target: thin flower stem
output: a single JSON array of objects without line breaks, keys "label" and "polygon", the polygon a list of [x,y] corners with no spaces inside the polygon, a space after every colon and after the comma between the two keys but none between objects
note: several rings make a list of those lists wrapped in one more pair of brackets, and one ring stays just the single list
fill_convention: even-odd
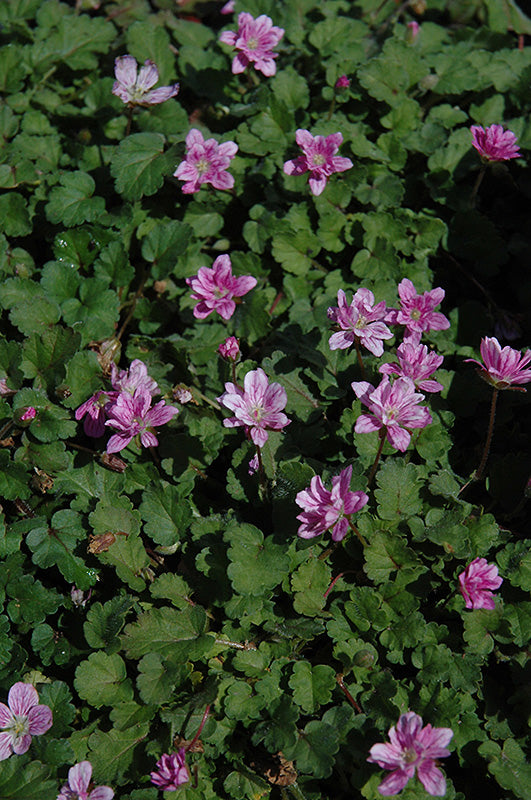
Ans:
[{"label": "thin flower stem", "polygon": [[363,713],[361,706],[356,702],[344,684],[343,679],[343,674],[336,674],[336,680],[339,687],[345,695],[347,699],[359,714]]},{"label": "thin flower stem", "polygon": [[198,740],[201,733],[209,715],[210,709],[210,705],[211,704],[207,705],[200,724],[198,729],[193,739],[189,743],[186,748],[187,751],[191,749],[197,740]]},{"label": "thin flower stem", "polygon": [[380,442],[378,450],[373,464],[371,469],[367,483],[367,487],[368,489],[371,485],[375,475],[383,449],[384,444],[386,440],[386,434],[381,432],[380,433]]},{"label": "thin flower stem", "polygon": [[494,388],[492,397],[490,414],[486,440],[480,464],[475,473],[474,478],[476,480],[480,480],[487,462],[491,444],[495,420],[497,399],[499,391],[498,389]]},{"label": "thin flower stem", "polygon": [[127,123],[125,135],[126,137],[129,136],[131,128],[133,115],[134,111],[134,107],[129,105],[128,110],[127,119]]},{"label": "thin flower stem", "polygon": [[258,464],[259,480],[260,490],[263,498],[265,498],[267,494],[267,479],[264,468],[262,459],[261,448],[255,444],[257,456]]},{"label": "thin flower stem", "polygon": [[482,165],[477,177],[469,199],[469,207],[474,208],[476,203],[476,199],[479,188],[483,180],[486,171],[487,165],[486,161]]},{"label": "thin flower stem", "polygon": [[358,538],[361,544],[365,547],[367,543],[360,532],[356,525],[352,522],[352,519],[349,519],[349,525],[350,527],[354,532]]},{"label": "thin flower stem", "polygon": [[361,375],[362,379],[365,380],[366,376],[364,364],[360,348],[359,341],[358,337],[354,337],[354,341],[356,349],[358,363],[360,367]]},{"label": "thin flower stem", "polygon": [[324,560],[332,553],[333,553],[339,544],[339,542],[337,541],[333,541],[331,545],[324,551],[322,552],[318,558],[318,560]]},{"label": "thin flower stem", "polygon": [[331,121],[330,120],[334,112],[336,104],[336,99],[335,94],[330,104],[329,111],[327,117],[327,121]]}]

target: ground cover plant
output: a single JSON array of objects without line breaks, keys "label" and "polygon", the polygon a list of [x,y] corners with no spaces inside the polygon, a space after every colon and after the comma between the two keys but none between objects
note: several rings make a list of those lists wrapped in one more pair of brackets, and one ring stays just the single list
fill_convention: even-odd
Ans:
[{"label": "ground cover plant", "polygon": [[0,210],[3,232],[0,238],[0,799],[5,800],[154,800],[158,798],[340,800],[355,797],[531,799],[530,732],[531,536],[529,532],[531,332],[528,152],[531,146],[531,22],[513,0],[322,0],[206,2],[175,0],[13,0],[0,4]]}]

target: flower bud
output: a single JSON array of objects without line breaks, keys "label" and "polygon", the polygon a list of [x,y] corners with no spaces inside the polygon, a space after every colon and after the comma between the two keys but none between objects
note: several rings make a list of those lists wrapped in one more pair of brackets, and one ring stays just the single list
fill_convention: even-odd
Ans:
[{"label": "flower bud", "polygon": [[223,358],[229,361],[235,362],[239,360],[240,355],[239,340],[232,336],[227,338],[224,342],[219,345],[218,352]]}]

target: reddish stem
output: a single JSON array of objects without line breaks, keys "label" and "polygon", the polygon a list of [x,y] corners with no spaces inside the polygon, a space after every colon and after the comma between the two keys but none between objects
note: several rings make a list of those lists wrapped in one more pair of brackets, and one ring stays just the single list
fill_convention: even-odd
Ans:
[{"label": "reddish stem", "polygon": [[189,743],[186,748],[186,751],[190,750],[198,739],[201,733],[209,715],[210,709],[210,705],[211,704],[207,705],[204,713],[199,727],[193,739]]}]

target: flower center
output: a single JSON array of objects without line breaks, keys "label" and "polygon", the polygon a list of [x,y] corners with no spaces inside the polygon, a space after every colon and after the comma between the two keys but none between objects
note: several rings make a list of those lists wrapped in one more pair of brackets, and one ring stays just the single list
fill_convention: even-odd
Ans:
[{"label": "flower center", "polygon": [[8,728],[12,731],[13,736],[17,738],[24,735],[28,733],[28,720],[26,716],[22,716],[14,715],[13,721]]},{"label": "flower center", "polygon": [[403,753],[403,759],[406,765],[412,764],[416,762],[418,758],[417,752],[412,747],[407,749]]},{"label": "flower center", "polygon": [[410,315],[411,319],[415,320],[419,320],[421,316],[421,312],[420,309],[413,309],[410,313]]},{"label": "flower center", "polygon": [[324,165],[326,160],[323,154],[315,154],[313,157],[313,162],[315,166],[320,166]]},{"label": "flower center", "polygon": [[254,37],[252,37],[248,40],[247,45],[250,50],[255,50],[258,46],[258,40]]},{"label": "flower center", "polygon": [[196,165],[197,172],[201,175],[202,175],[208,171],[210,165],[208,160],[204,158],[200,158],[202,159],[199,159]]},{"label": "flower center", "polygon": [[251,411],[251,417],[258,423],[260,422],[264,409],[260,406],[255,406]]},{"label": "flower center", "polygon": [[362,315],[361,314],[355,324],[355,329],[362,329],[366,327],[367,323],[367,319]]}]

